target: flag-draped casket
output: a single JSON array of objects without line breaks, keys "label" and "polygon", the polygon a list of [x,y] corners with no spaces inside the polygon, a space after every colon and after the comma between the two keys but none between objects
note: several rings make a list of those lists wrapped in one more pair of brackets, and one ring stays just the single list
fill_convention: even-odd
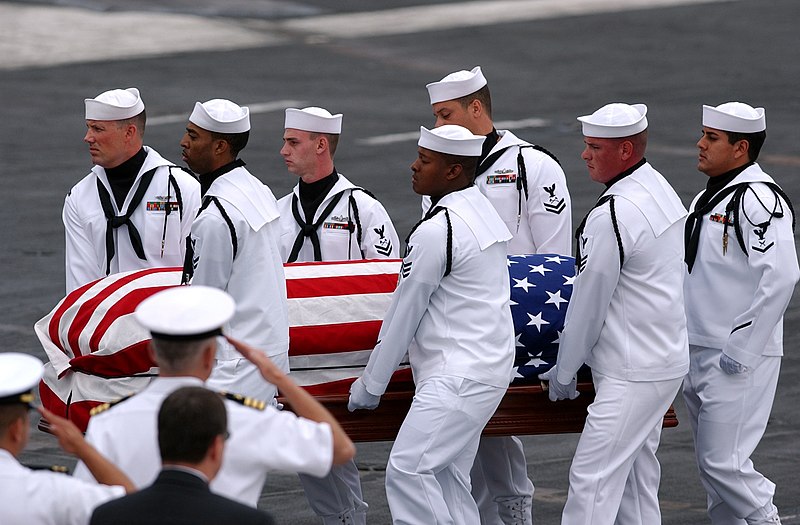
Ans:
[{"label": "flag-draped casket", "polygon": [[[414,384],[407,365],[397,371],[378,411],[349,414],[345,409],[348,386],[362,371],[375,344],[380,326],[398,279],[399,259],[316,263],[294,263],[285,265],[290,325],[290,365],[293,377],[338,416],[347,430],[361,440],[390,439],[410,402]],[[181,268],[155,268],[112,275],[72,291],[34,328],[49,358],[39,390],[44,406],[75,421],[82,428],[86,427],[91,407],[135,393],[146,385],[158,371],[146,350],[150,335],[134,320],[133,311],[142,300],[158,291],[180,284]],[[517,355],[512,390],[519,398],[505,415],[498,413],[486,430],[493,434],[579,431],[590,396],[584,395],[579,402],[552,404],[544,400],[536,375],[555,364],[558,341],[574,278],[574,259],[555,255],[508,256],[512,314],[516,332]],[[531,413],[542,425],[531,427]]]}]

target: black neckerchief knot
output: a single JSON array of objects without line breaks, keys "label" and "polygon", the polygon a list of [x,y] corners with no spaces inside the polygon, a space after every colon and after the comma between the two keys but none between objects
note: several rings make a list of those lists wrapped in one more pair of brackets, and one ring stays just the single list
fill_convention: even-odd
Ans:
[{"label": "black neckerchief knot", "polygon": [[[322,257],[319,237],[317,231],[331,213],[341,199],[343,192],[336,194],[322,211],[317,221],[312,222],[314,213],[319,205],[324,199],[328,192],[323,193],[323,197],[311,213],[306,208],[305,215],[301,213],[299,200],[297,194],[293,194],[292,199],[292,213],[294,218],[300,229],[296,237],[287,262],[295,262],[298,257],[306,238],[308,238],[312,244],[314,255],[314,261],[321,261]],[[338,180],[338,176],[334,170],[332,179],[334,184]],[[332,183],[329,189],[333,187]]]},{"label": "black neckerchief knot", "polygon": [[105,239],[106,243],[106,275],[110,274],[110,264],[115,255],[114,230],[126,224],[132,248],[140,260],[147,260],[139,231],[130,219],[143,199],[148,188],[158,167],[145,172],[140,179],[135,193],[128,206],[126,212],[121,215],[116,215],[110,194],[105,186],[99,178],[96,179],[98,194],[107,223]]}]

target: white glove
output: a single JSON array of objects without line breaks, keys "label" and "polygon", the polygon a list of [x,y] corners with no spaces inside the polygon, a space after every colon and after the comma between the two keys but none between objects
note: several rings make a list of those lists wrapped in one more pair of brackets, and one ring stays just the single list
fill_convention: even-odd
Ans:
[{"label": "white glove", "polygon": [[720,357],[719,364],[722,371],[729,375],[736,375],[744,373],[748,371],[748,368],[729,356],[722,352]]},{"label": "white glove", "polygon": [[573,377],[570,383],[566,385],[557,381],[557,366],[551,367],[551,369],[544,373],[539,375],[540,380],[548,381],[546,388],[550,401],[556,401],[566,399],[572,400],[578,397],[579,393],[577,390],[577,381],[575,377]]},{"label": "white glove", "polygon": [[381,396],[374,395],[368,392],[361,378],[359,378],[351,384],[350,391],[350,395],[348,403],[348,410],[352,412],[358,409],[363,409],[374,410],[379,404]]}]

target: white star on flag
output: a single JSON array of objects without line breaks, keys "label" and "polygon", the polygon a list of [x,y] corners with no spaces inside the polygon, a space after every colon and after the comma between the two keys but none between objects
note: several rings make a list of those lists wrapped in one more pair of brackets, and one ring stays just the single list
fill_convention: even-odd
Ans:
[{"label": "white star on flag", "polygon": [[541,332],[541,326],[547,324],[551,324],[542,318],[542,312],[540,312],[535,316],[529,313],[527,314],[530,319],[526,326],[530,326],[532,325],[536,326],[538,331]]},{"label": "white star on flag", "polygon": [[557,337],[556,338],[552,343],[560,343],[560,338],[562,334],[563,330],[559,331],[558,329],[556,332],[557,333]]},{"label": "white star on flag", "polygon": [[518,261],[513,260],[509,257],[507,260],[507,266],[509,266],[509,267],[513,264],[518,264]]},{"label": "white star on flag", "polygon": [[573,285],[575,280],[576,276],[568,276],[564,275],[564,285]]},{"label": "white star on flag", "polygon": [[561,297],[561,290],[559,290],[554,293],[550,292],[551,291],[546,291],[549,297],[549,299],[545,301],[545,304],[555,304],[556,308],[560,310],[560,304],[569,302]]},{"label": "white star on flag", "polygon": [[509,305],[510,306],[514,306],[518,305],[518,303],[512,300],[510,300]]},{"label": "white star on flag", "polygon": [[543,266],[545,265],[529,265],[530,269],[531,267],[530,273],[538,273],[544,276],[545,272],[549,272],[553,270],[549,269],[548,269]]},{"label": "white star on flag", "polygon": [[517,288],[523,288],[527,294],[528,288],[533,287],[535,287],[535,285],[531,283],[529,283],[527,277],[526,277],[522,279],[518,279],[514,278],[513,280],[517,283],[512,287]]},{"label": "white star on flag", "polygon": [[560,264],[567,261],[568,260],[557,255],[549,257],[545,257],[545,262],[554,262],[558,264]]},{"label": "white star on flag", "polygon": [[533,358],[523,365],[521,366],[531,366],[538,367],[542,365],[546,364],[546,362],[538,358]]},{"label": "white star on flag", "polygon": [[517,334],[515,338],[515,347],[523,347],[525,346],[520,340],[522,334],[520,333],[521,334]]}]

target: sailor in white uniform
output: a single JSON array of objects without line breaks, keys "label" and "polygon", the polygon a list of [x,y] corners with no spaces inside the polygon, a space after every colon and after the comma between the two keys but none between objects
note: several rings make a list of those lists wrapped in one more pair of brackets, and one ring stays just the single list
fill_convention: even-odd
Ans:
[{"label": "sailor in white uniform", "polygon": [[800,274],[793,235],[794,213],[786,195],[756,162],[767,133],[764,110],[737,101],[715,107],[703,106],[702,136],[697,144],[699,151],[698,169],[709,177],[706,189],[694,199],[686,228],[686,260],[688,273],[684,282],[691,362],[683,393],[694,435],[697,460],[702,482],[708,494],[708,513],[713,524],[780,524],[773,500],[776,485],[755,469],[751,457],[765,431],[776,391],[783,348],[783,317]]},{"label": "sailor in white uniform", "polygon": [[200,188],[195,177],[161,157],[155,150],[143,144],[146,117],[144,104],[136,88],[109,90],[92,99],[85,99],[85,117],[88,130],[84,138],[94,165],[90,173],[74,186],[66,197],[62,214],[66,240],[66,289],[67,293],[87,283],[114,273],[158,266],[179,266],[183,263],[186,238],[200,204]]},{"label": "sailor in white uniform", "polygon": [[286,262],[305,261],[326,261],[387,258],[398,257],[399,241],[392,222],[382,204],[363,188],[355,185],[336,170],[333,161],[342,127],[342,114],[333,115],[323,108],[309,107],[301,109],[286,108],[284,142],[281,152],[289,172],[301,178],[291,193],[280,199],[279,204],[282,235],[281,240],[282,257]]},{"label": "sailor in white uniform", "polygon": [[[229,325],[228,334],[262,350],[282,369],[288,372],[288,311],[284,272],[278,244],[280,237],[277,202],[269,188],[251,174],[237,155],[247,144],[250,128],[249,109],[223,99],[215,99],[202,103],[197,102],[190,116],[181,145],[184,160],[200,177],[203,204],[191,228],[191,237],[184,266],[185,282],[216,287],[231,294],[237,302],[237,310]],[[254,365],[241,357],[227,341],[220,341],[215,368],[209,383],[211,387],[269,400],[276,396],[276,390],[265,382]]]},{"label": "sailor in white uniform", "polygon": [[[495,130],[493,121],[491,97],[487,81],[479,65],[470,71],[463,70],[449,74],[439,81],[426,85],[437,126],[448,124],[461,125],[477,135],[486,136],[477,170],[476,185],[492,204],[513,235],[508,244],[508,254],[550,253],[570,255],[572,238],[571,201],[567,188],[565,175],[557,159],[541,146],[530,144],[507,130]],[[532,523],[532,501],[534,486],[528,475],[527,463],[521,441],[515,436],[482,437],[472,474],[472,492],[478,504],[483,525],[514,524],[528,525]],[[424,212],[431,202],[424,196]]]},{"label": "sailor in white uniform", "polygon": [[484,137],[474,135],[461,126],[447,125],[430,130],[421,127],[417,160],[412,165],[412,186],[418,194],[431,196],[434,206],[409,234],[400,280],[379,334],[379,341],[372,353],[364,374],[352,384],[348,409],[374,409],[399,363],[407,352],[416,385],[414,399],[391,450],[386,472],[387,501],[395,524],[479,524],[478,508],[470,492],[470,472],[479,443],[480,433],[496,409],[509,384],[514,356],[514,335],[509,303],[510,293],[506,255],[510,232],[488,201],[473,184],[474,174]]},{"label": "sailor in white uniform", "polygon": [[567,313],[556,366],[540,377],[549,381],[550,400],[576,398],[575,375],[584,362],[592,368],[596,397],[590,407],[571,467],[569,492],[561,523],[573,525],[636,524],[648,525],[661,523],[657,494],[661,470],[655,454],[659,443],[663,417],[678,390],[689,363],[685,313],[683,309],[683,229],[686,210],[670,184],[644,158],[647,141],[646,105],[613,103],[579,119],[582,123],[585,147],[582,155],[592,179],[608,188],[578,228],[576,262],[578,273]]},{"label": "sailor in white uniform", "polygon": [[73,423],[41,408],[41,413],[48,418],[51,430],[65,449],[85,460],[102,484],[75,479],[63,473],[41,470],[32,470],[20,464],[17,458],[23,451],[28,442],[31,422],[29,416],[34,398],[33,390],[38,384],[43,372],[42,362],[30,355],[13,352],[2,352],[0,356],[0,523],[34,525],[86,525],[95,507],[109,500],[121,497],[135,488],[130,480],[117,468],[85,442],[81,433]]},{"label": "sailor in white uniform", "polygon": [[[342,114],[334,115],[322,108],[309,107],[304,109],[286,108],[284,142],[281,152],[289,172],[299,177],[299,181],[291,193],[279,200],[282,255],[287,262],[328,261],[363,259],[398,258],[399,241],[393,224],[382,204],[364,189],[354,185],[334,168],[334,158],[342,128]],[[311,507],[324,524],[342,524],[365,525],[368,506],[364,500],[357,466],[354,460],[334,468],[323,478],[301,475],[300,479]]]},{"label": "sailor in white uniform", "polygon": [[[153,482],[161,468],[157,438],[157,414],[162,401],[171,393],[184,386],[203,386],[213,368],[218,338],[224,325],[235,315],[236,304],[230,295],[218,289],[199,285],[173,287],[153,295],[137,306],[136,318],[152,335],[152,353],[159,366],[159,375],[143,391],[109,406],[101,405],[90,419],[86,439],[121,468],[138,487],[148,486]],[[264,381],[279,386],[282,393],[291,404],[294,412],[279,410],[263,400],[232,394],[225,395],[230,433],[221,470],[210,485],[211,491],[256,508],[267,475],[269,471],[302,472],[318,476],[326,475],[332,465],[349,460],[355,454],[355,447],[330,413],[293,381],[262,352],[247,344],[229,338],[230,343],[255,365]],[[92,479],[80,462],[75,473],[76,478]]]}]

